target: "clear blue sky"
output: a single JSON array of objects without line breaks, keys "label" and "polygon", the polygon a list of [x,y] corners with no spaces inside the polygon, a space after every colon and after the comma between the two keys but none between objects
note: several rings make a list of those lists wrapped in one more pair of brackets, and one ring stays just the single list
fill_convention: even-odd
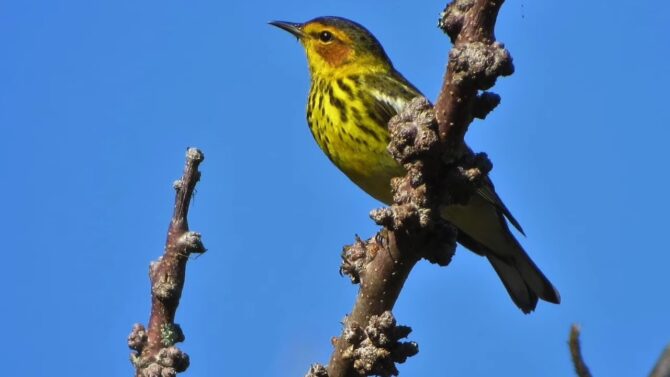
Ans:
[{"label": "clear blue sky", "polygon": [[[340,320],[351,308],[357,288],[338,275],[341,247],[359,234],[365,237],[377,231],[367,212],[378,205],[340,174],[319,151],[306,126],[304,111],[309,82],[304,55],[294,38],[266,24],[271,19],[302,21],[321,15],[341,15],[361,22],[377,35],[400,71],[432,100],[438,94],[449,44],[435,24],[446,1],[247,1],[59,1],[11,0],[0,2],[0,110],[4,247],[2,310],[4,375],[16,376],[112,376],[132,375],[125,339],[134,322],[147,322],[149,307],[148,263],[161,253],[173,200],[172,181],[180,176],[186,146],[197,146],[205,152],[203,175],[190,216],[191,229],[201,231],[209,252],[189,264],[187,281],[178,317],[188,339],[181,347],[193,357],[188,376],[303,376],[311,363],[328,361],[331,337],[340,334]],[[499,192],[529,234],[522,242],[562,293],[562,305],[540,304],[536,312],[526,317],[512,304],[488,262],[461,248],[447,269],[423,263],[414,270],[394,311],[400,323],[414,327],[410,338],[420,344],[420,353],[399,368],[403,376],[568,376],[573,372],[566,344],[570,323],[583,325],[583,350],[592,370],[599,376],[645,376],[670,338],[668,293],[670,186],[667,149],[670,121],[667,92],[670,85],[670,5],[656,1],[589,1],[538,2],[509,0],[502,9],[496,34],[514,56],[516,73],[495,86],[503,103],[486,121],[473,124],[467,140],[475,150],[488,152],[495,166],[492,175]]]}]

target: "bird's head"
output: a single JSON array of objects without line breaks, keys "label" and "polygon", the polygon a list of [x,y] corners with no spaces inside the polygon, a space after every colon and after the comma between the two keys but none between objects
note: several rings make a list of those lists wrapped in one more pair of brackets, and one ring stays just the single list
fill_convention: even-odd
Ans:
[{"label": "bird's head", "polygon": [[305,49],[312,76],[328,76],[346,73],[381,72],[392,70],[392,64],[379,42],[368,30],[358,23],[339,17],[319,17],[304,23],[295,23],[280,21],[274,21],[269,24],[287,31],[297,37]]}]

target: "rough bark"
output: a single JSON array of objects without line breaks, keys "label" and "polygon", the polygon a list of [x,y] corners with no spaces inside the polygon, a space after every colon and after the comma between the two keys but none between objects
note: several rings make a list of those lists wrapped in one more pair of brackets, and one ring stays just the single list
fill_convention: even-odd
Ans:
[{"label": "rough bark", "polygon": [[189,364],[189,356],[174,345],[184,340],[184,335],[179,326],[174,321],[184,285],[187,261],[192,253],[202,253],[206,251],[201,241],[200,234],[189,231],[187,217],[190,203],[196,184],[200,178],[198,167],[204,158],[202,152],[194,148],[189,148],[186,154],[186,162],[182,178],[174,183],[176,194],[173,215],[169,226],[164,254],[156,261],[151,263],[149,273],[151,284],[152,303],[148,331],[142,324],[135,324],[128,338],[128,345],[132,349],[131,360],[136,370],[136,377],[173,376],[186,370]]}]

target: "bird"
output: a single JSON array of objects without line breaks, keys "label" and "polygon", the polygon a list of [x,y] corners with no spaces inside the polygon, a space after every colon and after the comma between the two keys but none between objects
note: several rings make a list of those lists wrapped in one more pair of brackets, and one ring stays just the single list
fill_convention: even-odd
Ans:
[{"label": "bird", "polygon": [[[388,205],[392,203],[391,178],[405,175],[405,169],[386,151],[389,140],[388,121],[399,112],[413,99],[423,94],[397,71],[378,39],[362,25],[342,17],[324,16],[302,23],[275,21],[269,23],[288,32],[297,38],[305,50],[311,79],[311,83],[307,104],[307,123],[316,142],[332,163],[352,181],[372,197]],[[523,235],[523,229],[496,193],[492,182],[488,179],[466,204],[445,206],[439,210],[442,217],[458,229],[457,241],[466,248],[488,259],[515,304],[526,314],[535,310],[539,299],[556,304],[560,303],[560,294],[531,259],[510,230],[508,221]]]}]

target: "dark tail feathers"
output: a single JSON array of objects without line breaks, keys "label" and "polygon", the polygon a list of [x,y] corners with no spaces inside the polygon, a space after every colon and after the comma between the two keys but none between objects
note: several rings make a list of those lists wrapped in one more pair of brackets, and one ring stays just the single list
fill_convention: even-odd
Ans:
[{"label": "dark tail feathers", "polygon": [[525,313],[527,314],[534,310],[538,302],[538,298],[556,304],[560,303],[560,296],[558,292],[534,263],[527,255],[519,245],[520,253],[516,253],[514,260],[508,260],[500,258],[489,252],[485,254],[497,273],[515,304]]}]

